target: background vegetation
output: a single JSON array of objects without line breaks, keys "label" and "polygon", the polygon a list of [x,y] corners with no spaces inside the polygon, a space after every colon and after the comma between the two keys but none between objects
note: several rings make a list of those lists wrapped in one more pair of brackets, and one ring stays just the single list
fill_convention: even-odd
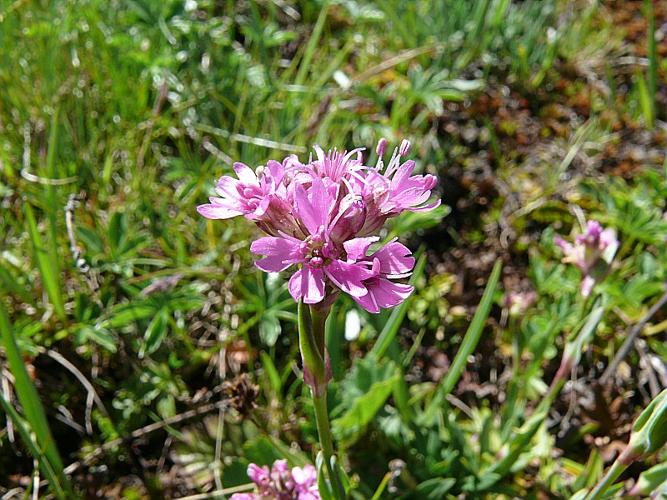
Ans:
[{"label": "background vegetation", "polygon": [[[9,498],[31,494],[46,478],[51,494],[68,496],[67,472],[77,493],[89,497],[179,497],[246,484],[246,464],[286,457],[295,465],[314,460],[316,433],[307,390],[301,382],[294,307],[282,277],[256,272],[247,248],[255,230],[243,221],[207,222],[194,211],[234,160],[256,165],[294,153],[306,159],[312,145],[371,148],[382,135],[394,143],[409,137],[421,169],[438,175],[444,207],[432,214],[399,218],[389,231],[421,249],[413,298],[394,312],[371,317],[348,302],[338,303],[328,336],[335,380],[328,393],[335,431],[357,498],[444,498],[449,495],[564,497],[595,482],[628,438],[633,419],[667,383],[667,316],[660,302],[667,279],[665,200],[667,196],[667,6],[664,2],[568,0],[389,1],[61,0],[1,0],[0,13],[0,346],[0,493]],[[563,263],[552,237],[579,233],[587,217],[616,229],[622,247],[594,305],[579,298],[579,271]],[[562,392],[539,413],[567,341],[577,336],[589,311],[599,315]],[[498,287],[489,286],[487,319],[462,342],[496,260],[503,264]],[[536,301],[519,315],[509,314],[506,294],[537,291]],[[621,358],[616,355],[630,329],[643,318],[635,348]],[[635,463],[621,478],[633,480],[665,455]]]}]

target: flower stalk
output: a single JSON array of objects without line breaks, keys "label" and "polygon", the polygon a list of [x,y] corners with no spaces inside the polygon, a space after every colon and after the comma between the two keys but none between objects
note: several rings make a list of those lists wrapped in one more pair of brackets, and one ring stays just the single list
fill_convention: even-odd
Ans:
[{"label": "flower stalk", "polygon": [[330,306],[319,307],[315,306],[308,306],[301,301],[298,305],[298,317],[299,341],[303,362],[304,380],[311,388],[319,440],[334,498],[338,500],[343,500],[345,496],[344,489],[337,474],[334,470],[332,464],[332,458],[334,454],[333,440],[330,425],[327,406],[327,385],[331,377],[326,351],[325,338],[325,324],[330,311]]}]

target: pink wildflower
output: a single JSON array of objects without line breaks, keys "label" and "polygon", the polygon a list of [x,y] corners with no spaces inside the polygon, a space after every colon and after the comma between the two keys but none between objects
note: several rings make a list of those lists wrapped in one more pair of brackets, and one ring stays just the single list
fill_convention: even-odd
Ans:
[{"label": "pink wildflower", "polygon": [[267,466],[260,467],[252,463],[248,468],[248,476],[256,484],[256,493],[239,493],[232,495],[231,500],[321,500],[317,485],[317,473],[315,467],[309,464],[302,467],[295,467],[290,470],[286,460],[276,460],[273,465],[270,472]]},{"label": "pink wildflower", "polygon": [[576,236],[574,244],[568,242],[559,236],[555,237],[555,242],[562,250],[564,254],[563,262],[575,264],[584,275],[581,285],[581,294],[585,297],[589,296],[594,286],[604,277],[619,245],[615,232],[611,229],[605,229],[596,221],[592,220],[587,222],[586,233]]},{"label": "pink wildflower", "polygon": [[403,141],[400,148],[395,149],[386,169],[382,160],[387,144],[386,139],[381,139],[376,149],[379,157],[375,167],[365,166],[360,149],[347,152],[331,151],[327,153],[315,146],[316,158],[303,165],[292,155],[281,163],[270,161],[256,172],[239,162],[234,166],[238,179],[224,175],[218,182],[216,190],[220,197],[212,197],[209,204],[198,206],[198,212],[208,218],[228,218],[241,215],[254,222],[268,235],[253,242],[250,251],[261,256],[255,265],[266,272],[281,272],[293,266],[297,269],[290,278],[288,288],[293,298],[308,304],[317,304],[341,291],[347,293],[364,308],[375,313],[382,308],[393,307],[407,298],[413,287],[395,281],[409,275],[415,263],[407,247],[393,241],[367,256],[370,245],[379,241],[376,235],[388,219],[406,211],[421,211],[433,209],[440,204],[440,199],[428,203],[438,179],[432,175],[412,175],[416,164],[411,159],[402,163],[402,159],[410,150],[410,142]]}]

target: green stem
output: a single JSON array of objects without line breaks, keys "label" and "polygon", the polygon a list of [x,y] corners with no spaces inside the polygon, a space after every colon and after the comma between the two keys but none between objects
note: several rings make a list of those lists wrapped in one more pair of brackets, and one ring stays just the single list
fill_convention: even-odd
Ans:
[{"label": "green stem", "polygon": [[567,380],[567,374],[562,375],[554,379],[551,384],[547,393],[537,407],[535,412],[538,413],[541,411],[544,411],[551,407],[556,397],[560,392]]},{"label": "green stem", "polygon": [[591,493],[586,498],[586,500],[595,500],[603,498],[605,493],[610,486],[616,481],[623,471],[627,468],[627,464],[621,462],[621,460],[617,459],[599,483],[595,487]]},{"label": "green stem", "polygon": [[332,490],[334,500],[345,500],[345,493],[339,477],[332,463],[332,458],[334,454],[333,440],[330,427],[327,405],[327,394],[326,389],[329,376],[327,372],[326,363],[325,327],[330,308],[322,308],[315,306],[309,307],[300,302],[298,308],[299,342],[304,365],[304,371],[309,374],[306,381],[311,387],[319,440]]},{"label": "green stem", "polygon": [[324,461],[331,484],[335,500],[343,500],[345,497],[344,489],[336,472],[333,468],[331,460],[334,454],[333,442],[330,427],[327,406],[326,393],[321,395],[316,395],[313,391],[313,401],[315,412],[319,439],[324,457]]}]

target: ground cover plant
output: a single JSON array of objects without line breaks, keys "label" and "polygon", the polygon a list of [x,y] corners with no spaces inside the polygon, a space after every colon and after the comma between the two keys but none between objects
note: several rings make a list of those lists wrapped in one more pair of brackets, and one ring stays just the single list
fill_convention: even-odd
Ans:
[{"label": "ground cover plant", "polygon": [[0,497],[5,498],[373,498],[600,498],[666,496],[667,336],[667,7],[663,2],[566,0],[382,1],[59,0],[0,1]]}]

